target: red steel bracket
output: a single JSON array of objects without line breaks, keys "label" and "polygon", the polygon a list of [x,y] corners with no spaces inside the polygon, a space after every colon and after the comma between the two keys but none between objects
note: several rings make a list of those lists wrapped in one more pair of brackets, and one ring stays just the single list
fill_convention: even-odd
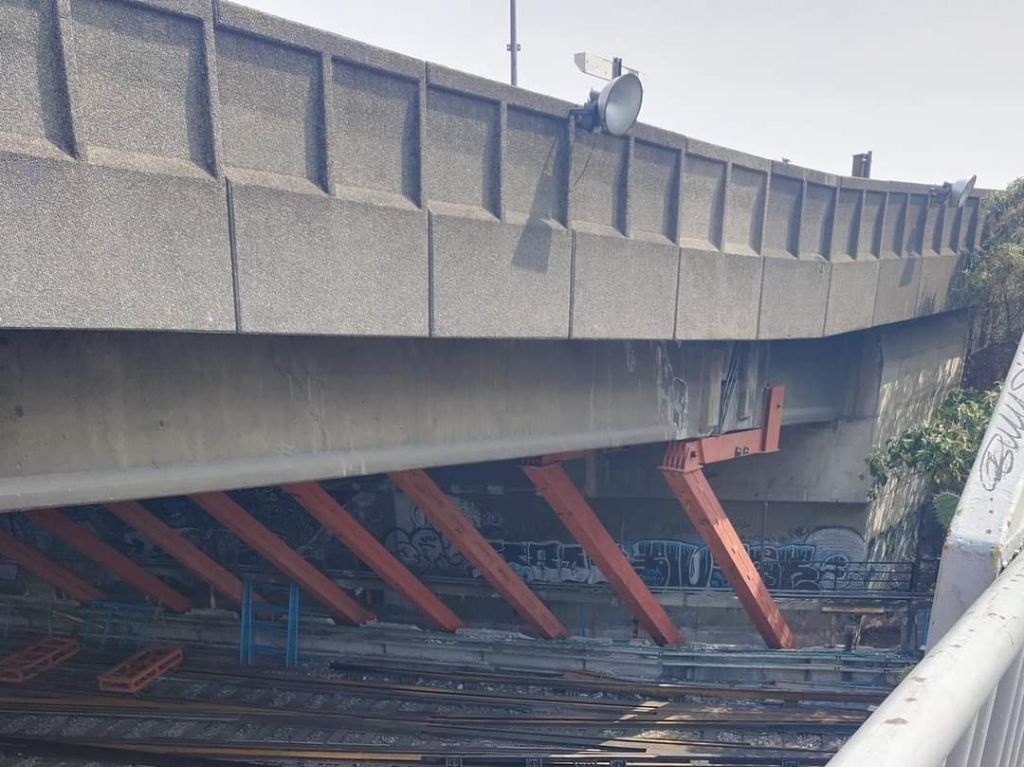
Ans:
[{"label": "red steel bracket", "polygon": [[285,485],[284,489],[317,520],[396,591],[404,597],[416,608],[441,628],[453,632],[464,625],[458,616],[450,609],[369,532],[317,482],[302,482]]},{"label": "red steel bracket", "polygon": [[451,498],[422,470],[391,472],[390,477],[413,501],[416,505],[480,572],[503,597],[545,638],[566,638],[569,632],[558,619],[530,589],[461,511]]},{"label": "red steel bracket", "polygon": [[336,615],[355,625],[364,624],[376,620],[376,616],[357,602],[325,575],[307,561],[270,530],[261,524],[224,492],[205,492],[189,495],[192,500],[315,598]]},{"label": "red steel bracket", "polygon": [[763,638],[770,647],[792,649],[797,646],[796,640],[704,474],[703,464],[753,454],[778,451],[779,447],[782,407],[784,390],[782,386],[770,387],[766,399],[766,409],[763,428],[669,444],[660,470],[723,572]]},{"label": "red steel bracket", "polygon": [[36,525],[64,541],[158,603],[164,605],[177,612],[185,612],[193,607],[190,599],[174,589],[56,509],[36,509],[24,512],[26,516]]},{"label": "red steel bracket", "polygon": [[683,637],[663,607],[640,577],[615,541],[559,463],[549,463],[545,465],[525,465],[523,470],[608,581],[611,586],[631,611],[636,619],[659,645],[683,643]]},{"label": "red steel bracket", "polygon": [[690,471],[701,468],[705,464],[756,454],[775,452],[779,450],[782,412],[784,397],[784,386],[777,385],[769,388],[766,394],[763,424],[761,428],[670,443],[663,461],[665,467],[681,471]]},{"label": "red steel bracket", "polygon": [[0,531],[0,556],[7,557],[72,598],[83,602],[106,599],[106,594],[46,557],[37,551],[5,532]]},{"label": "red steel bracket", "polygon": [[[179,533],[150,512],[137,501],[107,503],[106,509],[150,540],[184,567],[226,597],[240,605],[242,601],[243,584],[240,580]],[[257,594],[256,601],[264,601]]]}]

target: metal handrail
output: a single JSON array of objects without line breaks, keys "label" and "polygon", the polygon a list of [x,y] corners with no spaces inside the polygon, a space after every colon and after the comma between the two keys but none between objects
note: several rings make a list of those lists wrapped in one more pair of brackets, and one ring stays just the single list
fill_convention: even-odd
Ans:
[{"label": "metal handrail", "polygon": [[[1007,695],[993,697],[993,692],[1005,676],[1010,682],[1007,687],[1018,687],[1021,648],[1024,643],[1024,557],[1017,557],[876,710],[829,763],[827,767],[853,767],[898,765],[902,767],[935,767],[948,757],[969,729],[974,726],[962,762],[982,765],[1019,764],[1022,734],[1018,689],[1014,689]],[[1000,723],[993,715],[997,703],[1009,713]],[[971,723],[983,708],[988,709],[987,721]],[[1018,708],[1017,717],[1012,716],[1012,708]]]},{"label": "metal handrail", "polygon": [[929,633],[930,651],[828,764],[834,767],[939,767],[1018,767],[1024,760],[1024,556],[1019,555],[1024,544],[1024,339],[1021,340],[951,523],[941,559]]}]

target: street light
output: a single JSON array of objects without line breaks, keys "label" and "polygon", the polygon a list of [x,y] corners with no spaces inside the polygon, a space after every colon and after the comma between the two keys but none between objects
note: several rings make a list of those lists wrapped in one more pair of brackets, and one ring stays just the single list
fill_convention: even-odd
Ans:
[{"label": "street light", "polygon": [[610,80],[601,90],[593,89],[587,102],[581,107],[572,109],[570,113],[584,129],[596,132],[601,131],[616,136],[625,135],[636,122],[643,102],[643,86],[636,70],[628,70],[624,72],[621,59],[608,60],[585,53],[576,54],[575,61],[580,70],[589,75]]}]

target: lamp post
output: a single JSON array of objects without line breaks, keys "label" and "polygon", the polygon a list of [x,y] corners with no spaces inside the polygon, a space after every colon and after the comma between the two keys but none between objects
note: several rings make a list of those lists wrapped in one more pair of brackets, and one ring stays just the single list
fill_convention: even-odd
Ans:
[{"label": "lamp post", "polygon": [[517,37],[517,5],[516,0],[510,0],[510,41],[506,47],[510,55],[510,81],[512,86],[517,86],[518,76],[517,71],[518,57],[518,53],[521,49]]}]

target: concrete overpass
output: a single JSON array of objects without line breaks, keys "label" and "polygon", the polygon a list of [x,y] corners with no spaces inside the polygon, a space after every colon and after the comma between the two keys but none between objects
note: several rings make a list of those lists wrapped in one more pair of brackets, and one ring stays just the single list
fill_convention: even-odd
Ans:
[{"label": "concrete overpass", "polygon": [[788,383],[787,423],[828,422],[854,413],[843,393],[889,324],[945,312],[957,266],[979,240],[981,207],[977,194],[961,210],[944,204],[921,185],[838,177],[749,155],[641,124],[625,139],[574,131],[564,103],[217,1],[9,0],[0,3],[4,88],[0,96],[0,256],[8,271],[0,289],[0,353],[6,381],[0,392],[0,508],[96,501],[667,440],[758,425],[760,388],[769,381]]}]

